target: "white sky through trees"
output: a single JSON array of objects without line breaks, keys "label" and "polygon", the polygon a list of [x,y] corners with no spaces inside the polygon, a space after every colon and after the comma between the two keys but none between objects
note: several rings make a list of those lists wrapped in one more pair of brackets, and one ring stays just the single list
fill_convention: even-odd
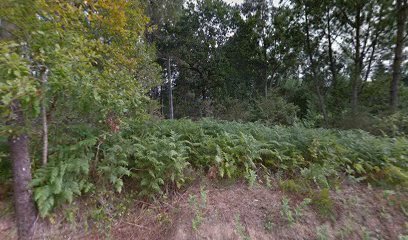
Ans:
[{"label": "white sky through trees", "polygon": [[232,4],[240,4],[244,1],[242,0],[223,0],[226,2]]}]

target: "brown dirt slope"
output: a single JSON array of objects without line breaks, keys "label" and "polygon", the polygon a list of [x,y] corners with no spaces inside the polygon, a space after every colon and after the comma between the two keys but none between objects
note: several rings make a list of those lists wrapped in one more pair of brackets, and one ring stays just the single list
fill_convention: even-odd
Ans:
[{"label": "brown dirt slope", "polygon": [[[186,240],[203,239],[214,240],[257,239],[261,240],[268,239],[401,239],[408,234],[408,220],[405,209],[408,199],[406,193],[368,187],[362,184],[344,184],[336,190],[330,190],[329,201],[318,201],[312,196],[312,202],[306,205],[305,195],[285,192],[278,187],[270,188],[260,185],[250,187],[243,183],[234,183],[229,185],[205,181],[196,184],[170,198],[150,203],[134,200],[126,215],[111,220],[110,226],[101,227],[92,229],[77,228],[73,231],[67,231],[68,228],[44,223],[39,224],[39,229],[34,239],[129,239]],[[13,228],[10,224],[10,220],[0,219],[0,239],[13,239]]]}]

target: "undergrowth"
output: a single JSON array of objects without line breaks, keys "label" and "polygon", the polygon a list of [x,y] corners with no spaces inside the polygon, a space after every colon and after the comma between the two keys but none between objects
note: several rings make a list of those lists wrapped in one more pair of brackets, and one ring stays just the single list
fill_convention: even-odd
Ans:
[{"label": "undergrowth", "polygon": [[[408,186],[408,139],[404,137],[391,138],[375,136],[363,131],[347,131],[306,128],[302,126],[284,127],[279,126],[269,127],[254,123],[243,124],[234,122],[225,122],[206,120],[195,122],[188,120],[167,121],[124,123],[121,132],[98,135],[94,134],[81,134],[50,148],[50,163],[45,167],[40,167],[35,170],[33,184],[35,198],[42,216],[46,216],[57,206],[65,202],[71,202],[75,196],[97,189],[111,188],[119,192],[124,188],[124,179],[131,181],[128,187],[142,196],[155,197],[164,190],[182,188],[189,179],[187,172],[208,172],[211,168],[218,178],[228,179],[239,178],[246,179],[250,185],[259,181],[261,177],[277,174],[283,179],[291,179],[302,178],[322,191],[311,199],[314,203],[326,205],[323,215],[330,214],[330,203],[326,201],[325,191],[338,179],[349,176],[360,181],[368,181],[372,183]],[[279,186],[289,191],[302,192],[302,186],[295,182],[282,181]]]}]

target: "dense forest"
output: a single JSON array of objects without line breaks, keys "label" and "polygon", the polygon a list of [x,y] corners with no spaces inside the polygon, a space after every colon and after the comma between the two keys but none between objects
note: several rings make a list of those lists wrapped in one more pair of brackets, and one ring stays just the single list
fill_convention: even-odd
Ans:
[{"label": "dense forest", "polygon": [[[11,239],[221,239],[407,239],[408,233],[408,0],[247,0],[237,3],[217,0],[0,0],[0,238]],[[213,214],[223,197],[233,199],[237,194],[236,204],[243,204],[234,214],[221,220]],[[249,208],[252,196],[267,212]],[[69,236],[56,226],[76,226]],[[214,231],[218,221],[229,226]],[[277,201],[277,207],[271,208],[267,201]],[[183,199],[189,212],[181,212]],[[355,207],[364,209],[357,217]],[[187,228],[176,219],[185,219]]]}]

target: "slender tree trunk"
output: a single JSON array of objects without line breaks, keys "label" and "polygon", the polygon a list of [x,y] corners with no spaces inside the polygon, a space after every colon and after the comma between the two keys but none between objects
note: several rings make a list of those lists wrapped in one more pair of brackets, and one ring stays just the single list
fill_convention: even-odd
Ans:
[{"label": "slender tree trunk", "polygon": [[321,91],[320,87],[321,81],[320,83],[319,77],[316,70],[316,66],[313,57],[313,55],[310,42],[309,23],[308,18],[308,14],[306,10],[305,13],[306,34],[307,39],[306,40],[306,45],[309,59],[313,76],[316,82],[315,85],[316,91],[318,98],[319,107],[322,113],[324,120],[324,125],[327,126],[328,124],[328,114],[327,114],[325,102],[324,97]]},{"label": "slender tree trunk", "polygon": [[264,91],[265,97],[266,99],[268,96],[268,81],[269,80],[265,79]]},{"label": "slender tree trunk", "polygon": [[168,57],[168,72],[169,96],[169,117],[170,119],[174,119],[173,99],[172,83],[171,70],[171,59],[172,58]]},{"label": "slender tree trunk", "polygon": [[[10,158],[12,162],[13,174],[13,179],[14,201],[16,217],[18,228],[18,236],[20,240],[32,239],[33,227],[36,217],[36,210],[32,196],[32,192],[29,186],[32,179],[31,170],[31,163],[29,155],[29,140],[27,134],[23,133],[20,133],[9,138],[10,153]],[[18,102],[14,100],[12,107],[12,111],[16,118],[11,124],[15,126],[24,127],[24,117]]]},{"label": "slender tree trunk", "polygon": [[373,60],[374,62],[374,57],[375,57],[374,55],[375,53],[377,40],[375,38],[374,41],[372,45],[372,49],[369,60],[367,70],[365,75],[364,82],[367,82],[369,76],[371,71]]},{"label": "slender tree trunk", "polygon": [[333,51],[333,47],[331,31],[331,25],[330,20],[331,20],[330,16],[330,12],[331,11],[327,10],[327,29],[328,45],[328,49],[330,66],[330,70],[332,74],[332,88],[335,89],[336,89],[337,85],[337,78],[336,65]]},{"label": "slender tree trunk", "polygon": [[393,113],[397,110],[399,102],[398,97],[398,87],[401,77],[401,64],[403,55],[404,41],[404,31],[406,27],[407,16],[408,6],[407,0],[397,0],[396,8],[397,16],[397,36],[394,59],[393,64],[393,72],[392,79],[390,87],[390,109]]},{"label": "slender tree trunk", "polygon": [[42,125],[43,137],[42,135],[43,141],[43,142],[42,163],[44,167],[47,163],[48,157],[48,124],[47,120],[46,101],[46,94],[48,78],[48,70],[46,67],[42,72],[42,94],[41,109]]},{"label": "slender tree trunk", "polygon": [[351,106],[352,114],[355,115],[357,114],[358,104],[358,99],[359,91],[361,84],[361,67],[360,40],[361,20],[360,7],[358,7],[357,13],[355,19],[355,50],[354,69],[352,79],[352,89],[351,102]]},{"label": "slender tree trunk", "polygon": [[162,116],[165,116],[164,109],[164,96],[163,92],[164,88],[163,86],[160,86],[160,94],[161,108],[161,112]]}]

